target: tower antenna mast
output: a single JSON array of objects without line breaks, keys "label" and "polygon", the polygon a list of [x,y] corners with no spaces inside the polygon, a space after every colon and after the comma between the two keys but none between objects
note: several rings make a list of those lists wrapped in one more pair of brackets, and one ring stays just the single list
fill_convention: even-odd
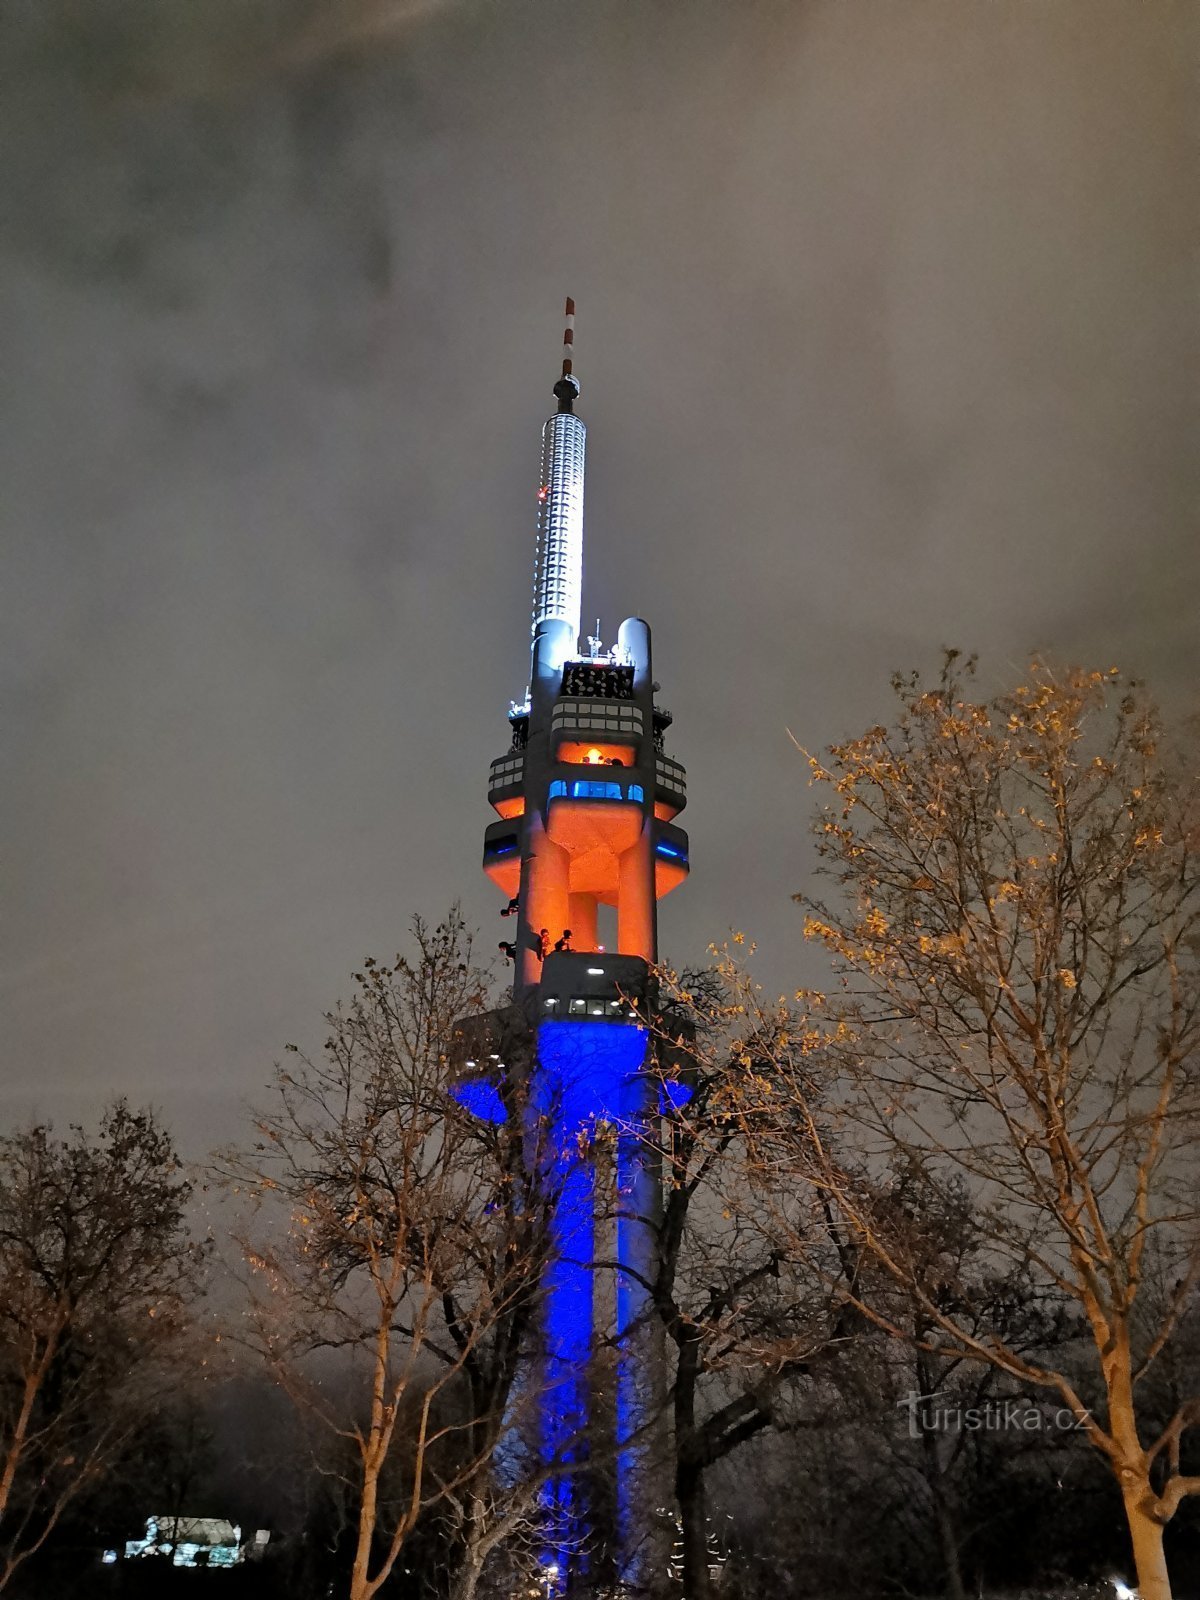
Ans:
[{"label": "tower antenna mast", "polygon": [[565,304],[564,350],[562,370],[562,376],[569,379],[572,375],[572,366],[574,335],[575,302],[572,297],[567,297]]},{"label": "tower antenna mast", "polygon": [[549,621],[566,622],[563,659],[577,652],[581,621],[586,428],[573,409],[581,388],[573,372],[575,301],[566,298],[562,372],[553,389],[559,406],[543,427],[541,470],[537,499],[538,505],[532,633],[536,636],[540,626]]}]

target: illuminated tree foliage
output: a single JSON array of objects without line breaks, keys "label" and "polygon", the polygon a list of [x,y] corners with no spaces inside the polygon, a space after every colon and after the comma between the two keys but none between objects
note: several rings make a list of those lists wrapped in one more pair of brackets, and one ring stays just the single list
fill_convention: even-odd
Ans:
[{"label": "illuminated tree foliage", "polygon": [[[989,1363],[1069,1407],[1114,1474],[1123,1498],[1143,1600],[1169,1600],[1162,1530],[1200,1480],[1180,1463],[1186,1429],[1200,1418],[1200,1399],[1184,1398],[1153,1438],[1139,1427],[1139,1384],[1170,1343],[1200,1274],[1195,1137],[1199,1131],[1196,783],[1161,757],[1157,717],[1142,693],[1109,672],[1054,673],[1036,664],[1027,683],[986,703],[970,700],[951,656],[938,688],[897,679],[898,719],[811,762],[813,780],[831,796],[817,824],[826,868],[844,891],[835,904],[806,903],[806,936],[830,951],[840,980],[833,996],[810,995],[811,1048],[839,1087],[833,1103],[815,1104],[809,1074],[778,1060],[768,1072],[744,1071],[733,1099],[764,1163],[801,1173],[829,1207],[841,1234],[917,1306],[929,1349]],[[981,1323],[953,1260],[932,1254],[920,1214],[943,1201],[965,1183],[989,1258],[1017,1278],[1075,1305],[1091,1338],[1093,1385],[1081,1393],[1061,1365],[1017,1349],[997,1321]],[[858,1290],[860,1309],[901,1335],[886,1298]],[[1151,1264],[1169,1292],[1151,1297],[1142,1288]]]},{"label": "illuminated tree foliage", "polygon": [[546,1232],[544,1208],[527,1175],[519,1109],[501,1124],[480,1120],[450,1097],[446,1056],[457,1020],[484,1005],[487,978],[473,960],[470,935],[455,911],[436,927],[413,920],[413,954],[387,966],[367,961],[350,1004],[326,1016],[329,1033],[321,1056],[311,1060],[291,1046],[294,1063],[277,1071],[275,1105],[259,1117],[255,1149],[225,1159],[225,1172],[259,1202],[256,1225],[244,1241],[252,1270],[254,1336],[271,1369],[293,1397],[345,1441],[350,1462],[345,1474],[355,1531],[349,1600],[367,1600],[386,1583],[422,1516],[433,1511],[443,1526],[458,1521],[471,1559],[486,1553],[498,1514],[481,1514],[499,1503],[489,1476],[536,1299]]},{"label": "illuminated tree foliage", "polygon": [[150,1114],[117,1102],[104,1115],[94,1136],[75,1126],[64,1140],[43,1124],[0,1140],[0,1590],[8,1585],[19,1566],[44,1546],[69,1504],[108,1471],[152,1408],[172,1370],[164,1361],[182,1329],[198,1257],[188,1247],[183,1212],[189,1194],[171,1140]]}]

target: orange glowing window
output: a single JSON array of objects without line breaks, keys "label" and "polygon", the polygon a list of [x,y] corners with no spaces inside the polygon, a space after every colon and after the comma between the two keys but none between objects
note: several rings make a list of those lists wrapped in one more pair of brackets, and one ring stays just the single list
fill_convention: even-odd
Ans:
[{"label": "orange glowing window", "polygon": [[636,760],[636,747],[631,744],[569,740],[559,744],[555,759],[563,763],[599,766],[633,766]]}]

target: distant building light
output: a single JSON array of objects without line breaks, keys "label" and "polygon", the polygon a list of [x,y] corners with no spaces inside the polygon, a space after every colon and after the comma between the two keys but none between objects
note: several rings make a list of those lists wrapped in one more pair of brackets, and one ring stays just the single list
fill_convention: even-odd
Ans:
[{"label": "distant building light", "polygon": [[[169,1558],[174,1567],[232,1568],[241,1564],[244,1558],[240,1527],[222,1519],[176,1517],[172,1518],[149,1517],[146,1522],[146,1538],[125,1542],[126,1560],[142,1557]],[[269,1533],[262,1529],[255,1537],[256,1545],[263,1546],[269,1538]],[[116,1552],[105,1552],[102,1558],[107,1565],[116,1560]],[[161,1537],[165,1528],[171,1534],[170,1538]]]}]

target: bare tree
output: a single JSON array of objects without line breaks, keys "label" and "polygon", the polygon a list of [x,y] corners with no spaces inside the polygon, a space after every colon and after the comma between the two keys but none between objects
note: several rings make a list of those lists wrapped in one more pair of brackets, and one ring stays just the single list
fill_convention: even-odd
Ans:
[{"label": "bare tree", "polygon": [[[260,1206],[258,1230],[246,1241],[254,1286],[253,1319],[260,1348],[289,1392],[347,1442],[353,1459],[354,1553],[349,1590],[350,1600],[368,1600],[387,1581],[423,1513],[466,1497],[484,1480],[510,1415],[518,1367],[536,1305],[546,1230],[546,1198],[532,1179],[519,1073],[502,1087],[509,1115],[503,1120],[477,1119],[450,1096],[446,1059],[456,1021],[486,1002],[486,975],[473,961],[470,935],[456,910],[435,927],[413,920],[414,953],[388,967],[369,961],[350,1005],[327,1015],[329,1034],[320,1058],[303,1057],[277,1073],[275,1106],[259,1117],[255,1149],[224,1159],[226,1175],[248,1186]],[[287,1227],[270,1235],[281,1202]]]},{"label": "bare tree", "polygon": [[[835,997],[810,996],[808,1052],[840,1086],[837,1104],[814,1102],[810,1074],[782,1058],[769,1074],[745,1072],[737,1093],[744,1126],[757,1130],[759,1159],[805,1176],[844,1236],[920,1308],[924,1348],[990,1364],[1057,1397],[1109,1464],[1121,1491],[1143,1600],[1170,1600],[1162,1531],[1185,1496],[1200,1493],[1200,1477],[1181,1466],[1182,1438],[1200,1412],[1194,1388],[1153,1436],[1145,1434],[1137,1387],[1170,1343],[1200,1274],[1194,1139],[1199,1131],[1196,786],[1159,757],[1157,718],[1141,693],[1107,672],[1054,673],[1036,665],[1028,683],[985,703],[968,699],[951,657],[937,689],[898,679],[899,718],[810,762],[814,780],[832,794],[817,823],[826,866],[845,891],[835,906],[807,901],[806,935],[830,951],[840,978]],[[1075,1304],[1091,1335],[1094,1406],[1062,1363],[1019,1350],[996,1321],[980,1326],[952,1259],[930,1260],[925,1237],[895,1193],[898,1159],[920,1173],[930,1204],[965,1182],[994,1262]],[[898,1335],[911,1331],[861,1285],[854,1296],[863,1311]],[[1170,1292],[1152,1307],[1142,1282],[1149,1260],[1169,1263]]]},{"label": "bare tree", "polygon": [[451,1541],[462,1549],[450,1586],[450,1600],[476,1600],[480,1597],[510,1596],[523,1593],[539,1596],[546,1592],[545,1523],[540,1497],[547,1478],[539,1472],[529,1473],[509,1485],[499,1481],[499,1475],[494,1471],[476,1476],[465,1493],[448,1492],[445,1503]]},{"label": "bare tree", "polygon": [[656,1023],[664,1110],[661,1152],[665,1194],[653,1301],[673,1353],[669,1400],[683,1590],[693,1600],[705,1600],[711,1591],[711,1534],[706,1483],[709,1470],[771,1427],[795,1425],[794,1390],[802,1380],[817,1377],[852,1333],[845,1303],[835,1303],[827,1277],[813,1271],[810,1250],[781,1249],[773,1223],[782,1195],[764,1210],[762,1181],[748,1182],[740,1129],[729,1108],[730,1076],[789,1056],[799,1031],[789,1002],[766,1003],[728,961],[710,969],[685,973],[660,970],[660,1008]]},{"label": "bare tree", "polygon": [[74,1125],[64,1140],[43,1123],[0,1141],[0,1590],[7,1586],[21,1564],[45,1546],[67,1507],[115,1461],[162,1389],[165,1357],[182,1331],[199,1257],[189,1246],[183,1215],[189,1192],[170,1138],[149,1111],[136,1111],[120,1100],[104,1113],[95,1136]]},{"label": "bare tree", "polygon": [[[922,1296],[914,1297],[867,1253],[859,1250],[856,1295],[870,1301],[892,1327],[903,1327],[907,1345],[889,1340],[893,1380],[903,1374],[910,1388],[892,1403],[906,1413],[907,1440],[895,1439],[891,1455],[896,1464],[916,1473],[924,1490],[910,1507],[915,1522],[926,1522],[943,1569],[946,1593],[953,1600],[967,1600],[964,1554],[981,1523],[964,1518],[956,1486],[970,1442],[992,1412],[1024,1400],[1020,1388],[991,1365],[969,1361],[961,1349],[943,1346],[924,1306],[926,1296],[952,1308],[974,1337],[998,1338],[1020,1355],[1038,1360],[1053,1350],[1061,1361],[1075,1352],[1083,1329],[1073,1304],[1064,1301],[1056,1288],[1036,1287],[1027,1273],[1015,1274],[1006,1262],[998,1272],[987,1225],[980,1226],[965,1183],[957,1181],[931,1188],[922,1169],[906,1159],[887,1178],[889,1208],[903,1213],[913,1267],[922,1262]],[[1023,1403],[1018,1414],[1038,1422],[1044,1413]],[[1066,1444],[1071,1434],[1057,1429],[1049,1437]]]}]

